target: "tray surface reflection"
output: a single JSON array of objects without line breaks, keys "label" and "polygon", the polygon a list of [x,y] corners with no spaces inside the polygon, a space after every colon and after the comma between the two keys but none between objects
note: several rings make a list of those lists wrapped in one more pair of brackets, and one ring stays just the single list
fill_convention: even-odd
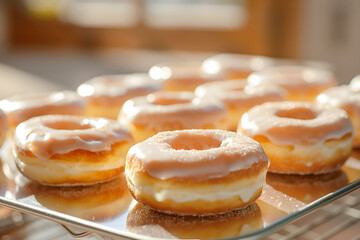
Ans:
[{"label": "tray surface reflection", "polygon": [[110,237],[119,237],[123,239],[144,239],[145,236],[172,239],[217,239],[230,238],[234,239],[251,238],[258,238],[294,220],[359,188],[360,184],[360,151],[354,151],[352,156],[339,171],[327,174],[303,176],[297,175],[286,175],[267,173],[267,183],[264,187],[261,197],[254,203],[241,210],[234,211],[226,214],[203,217],[171,215],[157,212],[146,207],[133,200],[127,188],[124,176],[110,182],[84,187],[53,187],[43,186],[30,181],[19,173],[13,162],[9,144],[2,150],[2,167],[0,173],[0,204],[15,209],[51,220],[86,231]]}]

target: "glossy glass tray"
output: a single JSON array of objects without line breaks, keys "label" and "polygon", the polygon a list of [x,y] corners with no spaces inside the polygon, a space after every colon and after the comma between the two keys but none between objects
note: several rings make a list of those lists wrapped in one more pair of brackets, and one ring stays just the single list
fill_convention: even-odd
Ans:
[{"label": "glossy glass tray", "polygon": [[261,196],[256,202],[245,209],[232,212],[227,214],[207,217],[183,217],[159,213],[149,209],[137,203],[131,196],[126,187],[126,183],[123,176],[114,181],[89,187],[61,188],[41,186],[30,181],[20,174],[14,164],[8,143],[2,150],[2,168],[0,172],[0,205],[51,220],[63,225],[73,237],[81,237],[91,234],[96,234],[117,239],[146,239],[150,238],[183,239],[257,239],[276,230],[290,222],[295,220],[359,188],[360,184],[360,151],[355,151],[340,171],[317,176],[305,176],[269,174]]}]

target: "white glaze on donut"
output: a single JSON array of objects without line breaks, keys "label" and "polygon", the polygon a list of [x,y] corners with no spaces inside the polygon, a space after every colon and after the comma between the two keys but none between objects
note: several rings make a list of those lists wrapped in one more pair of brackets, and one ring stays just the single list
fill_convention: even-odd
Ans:
[{"label": "white glaze on donut", "polygon": [[130,74],[126,75],[107,75],[96,77],[82,84],[78,88],[78,92],[80,96],[88,98],[96,98],[98,102],[113,104],[115,98],[117,102],[118,101],[125,101],[130,98],[137,96],[142,96],[162,89],[162,84],[159,82],[152,79],[146,74]]},{"label": "white glaze on donut", "polygon": [[274,102],[270,103],[266,103],[262,105],[256,106],[243,115],[241,122],[241,131],[250,137],[261,136],[265,136],[272,142],[279,145],[308,144],[318,144],[330,139],[340,139],[347,134],[353,134],[353,127],[347,113],[343,110],[333,107],[316,104],[301,102]]},{"label": "white glaze on donut", "polygon": [[226,107],[218,100],[206,98],[196,98],[193,92],[159,92],[146,96],[133,98],[125,102],[119,116],[119,121],[125,124],[130,122],[149,130],[165,131],[170,126],[180,129],[201,128],[207,125],[210,125],[218,123],[224,120],[226,116]]},{"label": "white glaze on donut", "polygon": [[214,76],[211,76],[204,72],[202,68],[201,67],[201,63],[193,62],[174,62],[176,63],[171,63],[157,64],[151,67],[149,71],[149,75],[152,79],[159,80],[164,80],[176,78],[187,79],[202,78],[206,79],[207,78],[214,78]]},{"label": "white glaze on donut", "polygon": [[14,96],[10,98],[2,100],[0,103],[0,107],[7,115],[10,123],[14,124],[15,126],[24,121],[32,117],[36,116],[52,114],[59,114],[74,115],[81,114],[85,107],[85,102],[79,95],[74,92],[68,91],[63,91],[61,92],[39,93],[34,94],[22,95]]},{"label": "white glaze on donut", "polygon": [[205,72],[212,74],[221,72],[227,69],[242,70],[247,72],[251,72],[260,70],[266,67],[272,66],[275,61],[270,58],[262,56],[245,55],[239,54],[219,54],[214,56],[210,57],[203,62],[202,67]]},{"label": "white glaze on donut", "polygon": [[255,162],[269,161],[260,144],[253,140],[245,136],[232,132],[220,130],[181,130],[183,131],[162,132],[144,141],[133,146],[128,153],[127,158],[135,158],[140,160],[148,173],[152,176],[159,179],[166,179],[178,177],[216,178],[226,176],[231,172],[250,168]]},{"label": "white glaze on donut", "polygon": [[360,92],[360,74],[356,76],[351,80],[350,84],[349,84],[351,89],[356,92]]},{"label": "white glaze on donut", "polygon": [[201,67],[201,63],[193,62],[180,62],[176,63],[158,64],[150,68],[149,73],[150,77],[156,80],[159,80],[164,83],[164,90],[180,91],[181,90],[192,91],[198,86],[207,82],[210,82],[218,80],[222,78],[222,74],[209,74],[203,71]]},{"label": "white glaze on donut", "polygon": [[355,113],[353,114],[358,113],[360,114],[360,92],[356,92],[352,90],[353,89],[346,85],[335,87],[326,90],[322,93],[317,96],[316,100],[317,102],[323,104],[327,104],[338,107],[350,112]]},{"label": "white glaze on donut", "polygon": [[47,115],[30,119],[18,125],[15,131],[14,144],[21,151],[29,151],[39,158],[45,160],[50,158],[55,154],[64,154],[79,149],[93,152],[106,151],[111,150],[111,144],[120,143],[126,141],[131,141],[131,135],[116,121],[103,118],[90,118],[75,116]]},{"label": "white glaze on donut", "polygon": [[252,85],[269,84],[273,84],[281,86],[290,91],[312,90],[318,88],[327,88],[336,85],[335,78],[332,72],[326,70],[308,67],[302,66],[278,66],[274,67],[270,67],[257,72],[252,73],[248,78],[248,82]]},{"label": "white glaze on donut", "polygon": [[264,85],[254,86],[248,85],[246,81],[240,80],[228,80],[226,81],[222,81],[207,83],[200,86],[196,88],[195,94],[200,97],[215,97],[221,100],[225,104],[229,106],[241,107],[243,109],[260,104],[264,102],[271,101],[279,101],[284,100],[286,94],[284,90],[279,87],[272,85]]}]

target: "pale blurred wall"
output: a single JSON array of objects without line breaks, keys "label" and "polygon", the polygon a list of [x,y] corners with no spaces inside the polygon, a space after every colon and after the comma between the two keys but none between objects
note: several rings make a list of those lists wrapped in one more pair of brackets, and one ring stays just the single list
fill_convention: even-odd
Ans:
[{"label": "pale blurred wall", "polygon": [[[271,35],[261,44],[272,46],[267,55],[279,57],[321,60],[332,63],[341,83],[348,83],[351,78],[360,72],[360,0],[300,0],[296,1],[276,0],[267,2],[259,1],[257,6],[254,5],[254,9],[262,8],[266,9],[268,27],[264,28],[270,32],[261,33],[266,36]],[[125,51],[120,47],[118,52],[111,49],[111,57],[105,54],[93,51],[72,51],[68,50],[52,51],[38,51],[37,47],[24,49],[18,48],[16,44],[5,42],[7,37],[5,2],[11,2],[0,0],[0,62],[21,69],[70,88],[75,88],[80,81],[102,73],[145,71],[150,63],[163,60],[173,56],[173,51],[164,51],[165,47],[160,44],[168,41],[169,33],[156,31],[158,37],[140,49],[134,48],[133,52]],[[97,33],[88,34],[91,29],[83,29],[74,32],[83,40],[90,36],[100,37]],[[227,50],[225,42],[213,40]],[[159,44],[158,48],[152,48],[152,43]],[[115,31],[120,33],[116,41],[120,39],[121,31]],[[244,41],[244,45],[253,41]],[[262,10],[260,16],[266,15]],[[254,20],[259,21],[258,14]],[[169,40],[177,39],[177,35]],[[260,39],[255,34],[254,39]],[[177,46],[177,41],[172,46]]]},{"label": "pale blurred wall", "polygon": [[[6,1],[0,0],[0,99],[8,97],[15,94],[19,94],[28,93],[30,89],[32,91],[37,91],[58,90],[61,88],[56,84],[48,81],[42,78],[32,74],[26,71],[22,71],[15,66],[14,67],[6,63],[6,59],[8,58],[8,49],[9,45],[8,40],[7,14],[5,3]],[[28,87],[31,86],[31,88]]]},{"label": "pale blurred wall", "polygon": [[360,0],[304,0],[302,7],[303,7],[300,31],[300,52],[301,58],[321,60],[327,61],[333,64],[337,75],[341,83],[348,83],[356,74],[360,74]]}]

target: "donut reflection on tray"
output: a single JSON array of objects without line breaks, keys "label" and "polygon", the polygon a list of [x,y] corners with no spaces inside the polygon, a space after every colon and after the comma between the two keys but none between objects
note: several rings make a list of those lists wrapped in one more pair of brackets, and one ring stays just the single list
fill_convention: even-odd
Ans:
[{"label": "donut reflection on tray", "polygon": [[343,171],[339,170],[331,173],[316,175],[291,175],[271,173],[268,172],[266,180],[268,184],[277,190],[297,199],[305,203],[309,203],[334,191],[348,184],[348,179],[346,174]]},{"label": "donut reflection on tray", "polygon": [[120,177],[109,182],[101,183],[89,186],[63,187],[54,187],[42,185],[34,182],[30,182],[18,190],[16,197],[19,199],[33,194],[39,204],[49,209],[84,219],[95,221],[104,221],[109,220],[127,209],[131,202],[132,198],[126,186],[125,176],[121,175]]},{"label": "donut reflection on tray", "polygon": [[[4,196],[7,189],[9,188],[10,189],[14,187],[12,186],[10,186],[6,180],[6,178],[3,173],[2,166],[1,163],[0,165],[0,195],[3,196]],[[0,221],[10,216],[13,211],[9,208],[0,206]],[[2,161],[0,157],[0,163]]]},{"label": "donut reflection on tray", "polygon": [[166,238],[195,239],[209,239],[233,237],[247,234],[259,229],[263,226],[260,208],[255,202],[242,209],[236,210],[225,214],[202,216],[185,216],[175,215],[159,212],[152,209],[139,203],[137,203],[128,215],[126,226],[127,231],[139,234],[153,237]]},{"label": "donut reflection on tray", "polygon": [[352,153],[352,157],[355,158],[355,159],[360,161],[360,148],[356,148],[358,149],[353,149]]}]

